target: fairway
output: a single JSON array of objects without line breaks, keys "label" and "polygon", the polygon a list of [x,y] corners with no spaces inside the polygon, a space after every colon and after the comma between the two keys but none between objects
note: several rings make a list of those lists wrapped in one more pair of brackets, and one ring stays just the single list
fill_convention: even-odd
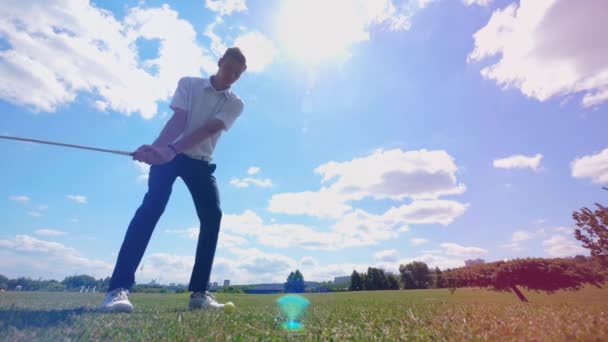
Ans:
[{"label": "fairway", "polygon": [[0,294],[0,336],[2,340],[17,341],[46,340],[219,340],[246,339],[265,340],[289,338],[298,339],[320,339],[445,340],[494,340],[498,339],[537,340],[608,340],[608,289],[587,288],[577,292],[561,291],[552,295],[526,292],[530,304],[521,304],[513,293],[499,293],[478,289],[458,289],[452,296],[447,289],[303,294],[311,303],[302,321],[303,329],[297,332],[286,332],[281,325],[286,321],[276,304],[279,295],[218,294],[219,301],[234,301],[237,310],[231,314],[220,312],[189,312],[187,308],[188,294],[134,294],[131,297],[136,309],[133,314],[103,314],[94,311],[102,299],[102,294],[35,292],[8,292]]}]

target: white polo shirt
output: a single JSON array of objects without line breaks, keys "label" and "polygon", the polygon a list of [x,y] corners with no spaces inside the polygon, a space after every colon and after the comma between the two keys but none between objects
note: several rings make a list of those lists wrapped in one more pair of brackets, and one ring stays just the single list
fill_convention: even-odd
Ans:
[{"label": "white polo shirt", "polygon": [[[237,118],[242,113],[244,106],[243,101],[234,93],[229,89],[218,91],[213,87],[209,79],[196,77],[185,77],[180,79],[171,103],[170,108],[174,109],[178,108],[187,112],[187,117],[185,129],[180,136],[176,140],[188,135],[200,127],[208,120],[212,118],[216,118],[223,121],[227,131],[233,124]],[[197,159],[204,159],[210,161],[215,147],[223,131],[219,131],[214,135],[198,143],[187,150],[183,151],[184,154]]]}]

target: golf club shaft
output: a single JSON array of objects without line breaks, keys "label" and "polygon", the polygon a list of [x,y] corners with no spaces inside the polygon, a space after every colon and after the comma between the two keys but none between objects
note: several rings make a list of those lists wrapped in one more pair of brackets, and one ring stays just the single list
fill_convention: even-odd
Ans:
[{"label": "golf club shaft", "polygon": [[116,150],[105,149],[85,146],[80,145],[68,144],[56,142],[47,141],[34,139],[17,137],[8,136],[0,135],[0,139],[5,139],[30,142],[45,144],[76,148],[104,152],[118,154],[122,155],[131,156],[132,154],[131,152]]}]

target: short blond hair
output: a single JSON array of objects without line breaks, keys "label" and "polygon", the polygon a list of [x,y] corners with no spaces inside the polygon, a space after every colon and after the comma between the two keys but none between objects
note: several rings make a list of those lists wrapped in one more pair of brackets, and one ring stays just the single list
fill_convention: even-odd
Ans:
[{"label": "short blond hair", "polygon": [[226,50],[222,58],[228,57],[228,56],[233,58],[240,63],[244,65],[246,70],[247,65],[246,64],[246,59],[244,55],[241,50],[237,47],[231,47]]}]

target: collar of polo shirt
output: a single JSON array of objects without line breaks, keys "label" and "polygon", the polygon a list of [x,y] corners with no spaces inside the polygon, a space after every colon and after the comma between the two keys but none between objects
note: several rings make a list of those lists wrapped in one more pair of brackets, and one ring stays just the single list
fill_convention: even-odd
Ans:
[{"label": "collar of polo shirt", "polygon": [[206,84],[205,88],[208,89],[209,89],[214,92],[219,94],[223,94],[224,96],[228,97],[228,92],[230,89],[230,87],[227,88],[223,90],[216,90],[212,84],[211,82],[211,77],[215,77],[213,76],[210,77],[210,78],[206,79]]}]

